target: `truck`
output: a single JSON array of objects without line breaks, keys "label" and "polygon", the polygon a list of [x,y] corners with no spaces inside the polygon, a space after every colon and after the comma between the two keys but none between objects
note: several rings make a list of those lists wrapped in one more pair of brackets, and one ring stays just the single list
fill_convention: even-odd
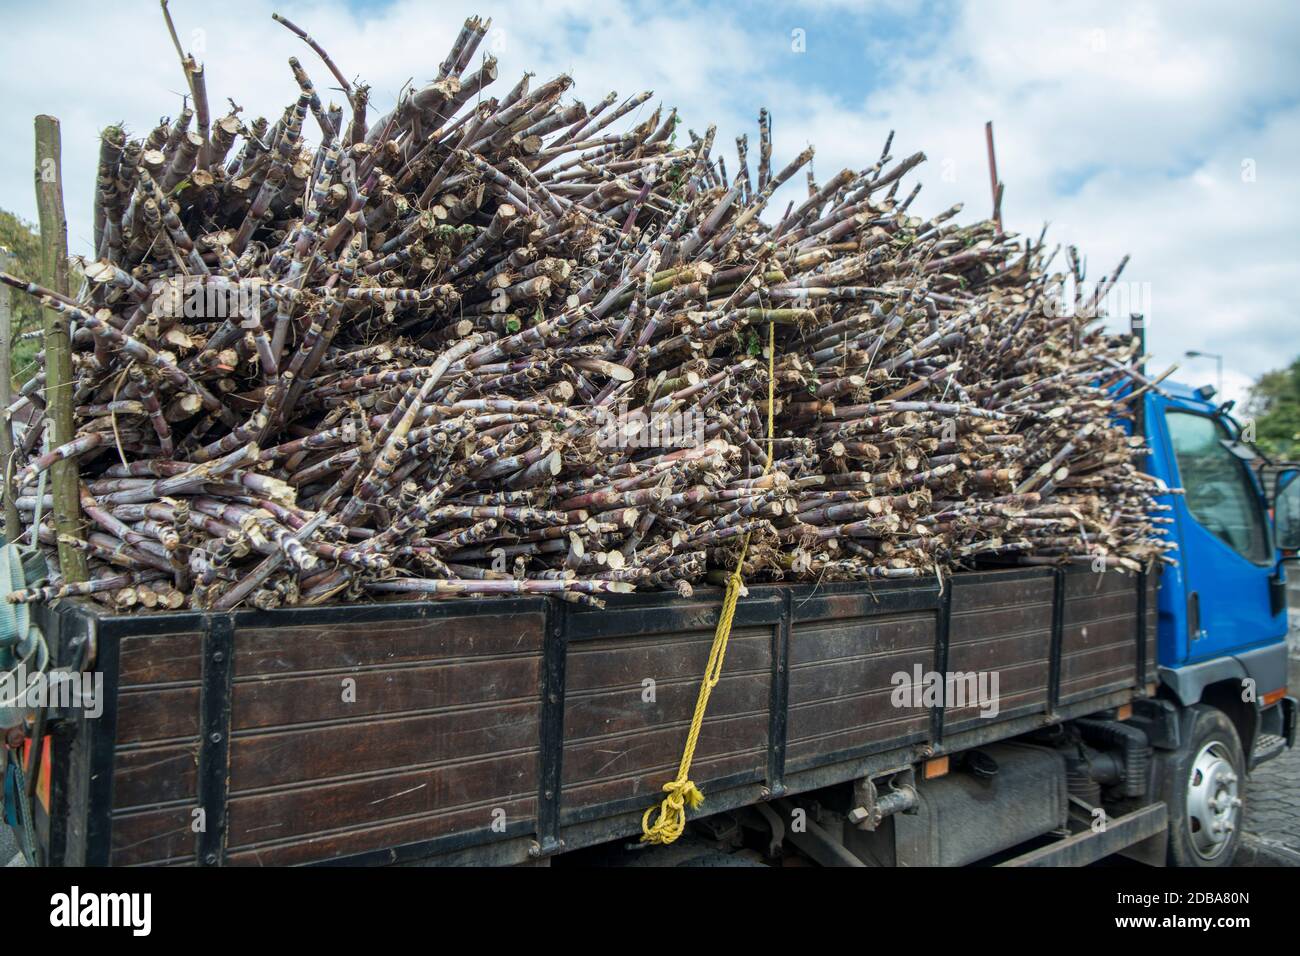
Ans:
[{"label": "truck", "polygon": [[350,604],[327,607],[115,615],[86,600],[63,600],[34,613],[54,671],[93,679],[92,706],[46,706],[20,743],[37,860],[52,865],[769,865],[779,862],[834,866],[1083,865],[1117,854],[1154,865],[1227,867],[1240,845],[1248,773],[1295,743],[1296,699],[1288,694],[1284,563],[1300,543],[1300,471],[1278,468],[1267,490],[1229,405],[1216,404],[1213,389],[1154,383],[1143,389],[1132,423],[1146,438],[1146,472],[1163,483],[1160,518],[1176,546],[1176,562],[1133,574],[1083,562],[1068,566],[989,566],[939,577],[883,581],[751,585],[737,605],[724,667],[702,723],[690,775],[705,795],[678,842],[652,847],[639,838],[677,768],[720,614],[721,592],[617,594],[599,611],[546,597]]}]

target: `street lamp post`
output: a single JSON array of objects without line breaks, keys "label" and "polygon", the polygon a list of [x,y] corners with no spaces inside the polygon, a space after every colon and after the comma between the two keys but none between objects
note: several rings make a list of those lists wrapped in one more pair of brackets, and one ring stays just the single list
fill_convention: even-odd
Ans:
[{"label": "street lamp post", "polygon": [[1189,350],[1185,352],[1186,357],[1193,358],[1207,358],[1214,359],[1216,364],[1216,379],[1217,393],[1221,398],[1223,394],[1223,376],[1222,372],[1223,362],[1223,356],[1219,354],[1195,350]]}]

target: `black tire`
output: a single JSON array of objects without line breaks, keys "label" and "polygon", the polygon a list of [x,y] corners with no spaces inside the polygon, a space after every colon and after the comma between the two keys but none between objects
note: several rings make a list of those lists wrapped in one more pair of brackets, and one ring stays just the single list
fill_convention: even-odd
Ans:
[{"label": "black tire", "polygon": [[1204,704],[1192,706],[1188,737],[1179,750],[1162,755],[1162,796],[1168,808],[1169,818],[1168,862],[1170,866],[1210,868],[1230,866],[1240,844],[1244,806],[1238,801],[1245,798],[1245,761],[1240,741],[1234,725],[1222,711]]}]

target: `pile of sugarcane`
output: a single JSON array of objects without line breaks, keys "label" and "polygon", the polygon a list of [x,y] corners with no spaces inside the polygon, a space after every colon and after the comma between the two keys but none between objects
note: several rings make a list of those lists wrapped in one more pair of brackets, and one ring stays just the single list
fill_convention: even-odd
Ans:
[{"label": "pile of sugarcane", "polygon": [[[811,147],[779,170],[771,164],[771,119],[762,112],[754,173],[743,136],[730,175],[711,128],[683,143],[676,113],[647,112],[649,95],[566,103],[569,76],[534,85],[529,75],[494,98],[497,62],[477,52],[489,24],[471,17],[429,84],[406,91],[388,114],[371,116],[367,96],[300,27],[276,17],[321,56],[347,103],[325,106],[301,62],[288,61],[299,95],[275,121],[211,115],[199,65],[183,58],[192,94],[178,116],[136,141],[112,127],[102,137],[94,213],[95,255],[74,298],[10,275],[2,278],[65,316],[72,327],[76,439],[50,448],[42,374],[32,377],[8,412],[19,447],[8,490],[51,567],[50,586],[11,593],[11,602],[89,594],[112,607],[268,608],[364,597],[542,593],[595,604],[604,594],[720,581],[743,554],[745,580],[903,578],[986,562],[1070,563],[1135,570],[1164,559],[1156,482],[1136,468],[1143,444],[1123,427],[1146,388],[1135,339],[1105,334],[1095,307],[1119,272],[1062,308],[1067,273],[1053,274],[1043,238],[1021,240],[993,221],[956,225],[957,206],[927,220],[910,215],[899,185],[924,155],[891,156],[814,181]],[[47,473],[56,460],[79,464],[81,535],[57,533]],[[64,582],[57,546],[85,553],[90,580]],[[775,190],[805,171],[808,193],[781,212],[769,206]],[[1069,248],[1068,277],[1082,290],[1082,265]]]}]

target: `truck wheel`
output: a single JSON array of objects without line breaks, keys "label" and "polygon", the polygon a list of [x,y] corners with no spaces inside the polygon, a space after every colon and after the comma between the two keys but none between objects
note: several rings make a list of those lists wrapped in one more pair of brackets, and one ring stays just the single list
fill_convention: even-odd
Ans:
[{"label": "truck wheel", "polygon": [[1170,865],[1184,867],[1225,867],[1230,865],[1240,843],[1245,770],[1244,756],[1235,727],[1224,713],[1210,706],[1199,704],[1193,707],[1189,738],[1179,750],[1165,756],[1163,795],[1169,811],[1168,861]]}]

